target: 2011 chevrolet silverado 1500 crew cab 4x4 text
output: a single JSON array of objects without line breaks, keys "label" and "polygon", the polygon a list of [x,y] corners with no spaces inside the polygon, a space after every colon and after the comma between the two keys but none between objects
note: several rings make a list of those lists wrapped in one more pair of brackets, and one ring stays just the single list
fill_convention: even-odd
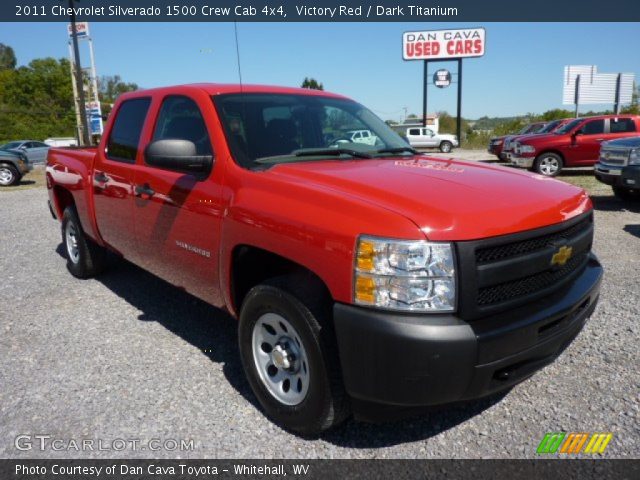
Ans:
[{"label": "2011 chevrolet silverado 1500 crew cab 4x4 text", "polygon": [[[368,109],[344,97],[320,91],[259,86],[202,84],[139,91],[119,96],[98,148],[51,149],[48,157],[47,183],[52,212],[62,223],[62,238],[71,274],[83,278],[100,273],[106,248],[239,318],[239,352],[249,383],[267,414],[285,428],[309,435],[336,425],[352,411],[361,418],[383,408],[442,404],[484,396],[513,386],[556,358],[581,330],[598,300],[602,269],[592,250],[593,227],[592,202],[581,188],[529,173],[480,163],[429,158],[416,152]],[[380,140],[373,145],[335,140],[354,130],[368,130]]]}]

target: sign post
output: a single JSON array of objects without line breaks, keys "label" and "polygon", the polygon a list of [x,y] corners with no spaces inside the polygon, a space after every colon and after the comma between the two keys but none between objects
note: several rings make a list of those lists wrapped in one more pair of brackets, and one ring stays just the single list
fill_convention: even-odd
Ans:
[{"label": "sign post", "polygon": [[[468,29],[440,30],[408,32],[403,33],[403,59],[407,61],[416,60],[423,60],[424,64],[423,75],[423,125],[426,126],[427,116],[428,70],[428,62],[433,61],[457,61],[458,66],[457,81],[458,85],[457,100],[457,137],[461,141],[462,58],[482,57],[485,52],[485,28],[472,28]],[[436,75],[444,70],[439,70],[434,76],[434,84],[441,89],[451,84],[450,73],[448,82],[444,79],[436,81]],[[437,83],[441,81],[441,86]]]}]

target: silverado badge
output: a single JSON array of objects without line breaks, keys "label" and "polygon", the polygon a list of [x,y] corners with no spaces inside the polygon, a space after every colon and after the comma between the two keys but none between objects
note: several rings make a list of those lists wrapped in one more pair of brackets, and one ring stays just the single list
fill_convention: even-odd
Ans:
[{"label": "silverado badge", "polygon": [[556,265],[561,266],[565,265],[567,261],[571,258],[572,254],[572,247],[562,246],[553,254],[551,261],[551,265]]}]

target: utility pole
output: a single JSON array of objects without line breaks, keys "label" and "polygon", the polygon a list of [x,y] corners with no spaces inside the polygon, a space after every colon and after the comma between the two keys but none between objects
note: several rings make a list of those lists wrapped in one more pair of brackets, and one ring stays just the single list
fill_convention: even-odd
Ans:
[{"label": "utility pole", "polygon": [[75,84],[78,97],[78,101],[80,113],[81,127],[79,138],[80,145],[91,145],[91,141],[89,133],[86,111],[86,106],[83,81],[80,60],[79,46],[78,42],[76,24],[76,19],[73,7],[74,7],[74,0],[69,0],[70,15],[70,19],[72,31],[72,39],[74,55],[75,77]]}]

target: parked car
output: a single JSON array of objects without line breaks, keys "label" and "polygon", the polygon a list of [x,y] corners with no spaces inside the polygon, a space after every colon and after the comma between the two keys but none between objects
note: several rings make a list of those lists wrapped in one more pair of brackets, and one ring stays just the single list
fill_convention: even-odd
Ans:
[{"label": "parked car", "polygon": [[[238,342],[243,368],[253,391],[266,413],[282,426],[299,433],[316,434],[346,419],[351,408],[357,417],[375,418],[375,405],[384,405],[378,415],[388,415],[390,407],[445,404],[489,395],[512,387],[555,359],[580,332],[598,301],[602,268],[592,252],[593,207],[584,189],[561,182],[540,182],[537,176],[505,167],[432,157],[416,152],[372,112],[348,98],[322,91],[261,86],[203,84],[144,90],[119,95],[98,148],[50,149],[46,173],[50,208],[60,223],[68,270],[79,279],[100,274],[107,248],[166,280],[238,318]],[[346,130],[354,125],[377,136],[382,144],[374,146],[354,143],[332,147],[322,135],[330,128]],[[328,124],[331,119],[343,119],[344,125]]]},{"label": "parked car", "polygon": [[524,134],[509,136],[505,138],[502,154],[502,158],[506,161],[510,161],[514,146],[518,141],[532,136],[546,134],[553,132],[572,119],[563,119],[561,120],[555,120],[547,123],[540,129],[534,129],[532,132]]},{"label": "parked car", "polygon": [[594,169],[596,178],[601,182],[612,186],[613,192],[617,197],[626,200],[640,200],[640,136],[610,141],[603,143],[600,152],[599,160]]},{"label": "parked car", "polygon": [[425,147],[438,148],[441,152],[446,153],[450,152],[455,147],[459,146],[458,140],[455,135],[445,134],[437,134],[429,128],[423,127],[419,128],[409,128],[406,132],[406,137],[410,145],[414,147]]},{"label": "parked car", "polygon": [[17,141],[13,141],[0,146],[0,150],[18,150],[25,154],[31,164],[45,163],[48,150],[50,146],[40,141],[28,140],[21,140]]},{"label": "parked car", "polygon": [[[512,135],[505,135],[491,138],[489,143],[488,152],[496,156],[501,160],[505,160],[505,158],[502,154],[503,149],[505,140]],[[518,132],[514,135],[522,135],[526,134],[531,133],[544,127],[544,122],[538,122],[529,124],[524,127]]]},{"label": "parked car", "polygon": [[512,165],[519,167],[531,169],[542,175],[551,176],[557,176],[563,168],[592,166],[598,161],[601,143],[605,141],[628,137],[637,135],[640,130],[640,116],[628,115],[604,115],[599,116],[579,118],[572,120],[552,133],[524,138],[516,142],[512,156]]},{"label": "parked car", "polygon": [[0,186],[10,186],[18,183],[25,174],[32,170],[32,166],[25,154],[19,151],[13,150],[0,150]]}]

